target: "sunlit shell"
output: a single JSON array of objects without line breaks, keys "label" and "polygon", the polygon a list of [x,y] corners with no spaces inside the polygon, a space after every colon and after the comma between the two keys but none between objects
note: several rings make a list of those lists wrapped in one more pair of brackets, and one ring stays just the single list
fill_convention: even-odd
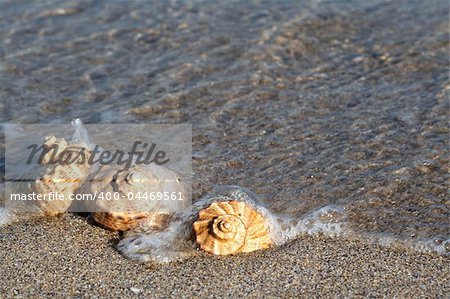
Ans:
[{"label": "sunlit shell", "polygon": [[250,252],[261,249],[269,248],[271,244],[271,240],[269,234],[269,227],[263,216],[247,203],[236,201],[226,201],[222,202],[214,202],[208,207],[200,211],[198,219],[193,225],[197,243],[201,249],[207,252],[218,255],[225,255],[243,252]]},{"label": "sunlit shell", "polygon": [[70,152],[77,153],[83,151],[85,156],[89,155],[89,150],[81,145],[75,144],[70,145],[63,139],[53,137],[47,137],[44,144],[44,148],[56,143],[59,147],[55,154],[48,153],[41,162],[43,166],[40,178],[35,181],[31,186],[33,191],[43,196],[48,196],[52,193],[62,195],[64,199],[42,200],[37,200],[34,203],[41,211],[50,216],[54,216],[65,212],[71,204],[70,196],[76,192],[80,187],[87,176],[89,171],[89,166],[86,160],[81,159],[75,163],[62,164],[58,163],[50,163],[50,154],[55,158],[59,158],[61,154]]},{"label": "sunlit shell", "polygon": [[93,212],[92,217],[97,223],[106,228],[111,230],[118,231],[127,231],[136,228],[140,224],[145,223],[145,226],[149,229],[158,230],[162,230],[167,227],[172,216],[170,213],[162,212],[135,212],[137,213],[129,212]]},{"label": "sunlit shell", "polygon": [[[123,171],[114,166],[110,166],[106,165],[93,175],[80,191],[82,193],[97,194],[96,200],[90,203],[88,209],[92,212],[92,216],[95,221],[102,226],[111,230],[126,231],[134,228],[140,223],[144,222],[150,226],[163,227],[167,218],[163,215],[170,215],[173,211],[167,201],[155,200],[150,200],[150,194],[160,192],[177,193],[186,194],[183,186],[176,175],[171,171],[159,166],[135,166]],[[106,196],[110,196],[111,200],[106,200]],[[142,198],[146,193],[146,199]]]}]

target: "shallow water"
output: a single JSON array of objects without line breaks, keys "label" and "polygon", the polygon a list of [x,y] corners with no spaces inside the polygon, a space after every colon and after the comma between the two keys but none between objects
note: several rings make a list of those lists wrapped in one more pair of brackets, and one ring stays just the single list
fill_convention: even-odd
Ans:
[{"label": "shallow water", "polygon": [[[449,252],[449,204],[448,101],[450,86],[448,79],[448,3],[443,1],[343,1],[324,2],[316,1],[170,1],[158,3],[151,1],[44,1],[37,3],[0,2],[0,86],[2,122],[27,123],[68,123],[77,116],[87,123],[193,123],[194,201],[209,193],[214,185],[239,185],[252,189],[272,212],[297,218],[299,231],[316,233],[320,230],[344,237],[358,236],[384,244],[398,244],[421,251]],[[309,218],[322,219],[317,225],[307,226]],[[324,225],[328,220],[340,225]]]}]

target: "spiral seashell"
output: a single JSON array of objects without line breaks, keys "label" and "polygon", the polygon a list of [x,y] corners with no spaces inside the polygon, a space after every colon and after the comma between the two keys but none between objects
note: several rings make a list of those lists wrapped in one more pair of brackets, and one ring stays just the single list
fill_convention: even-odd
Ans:
[{"label": "spiral seashell", "polygon": [[34,203],[42,212],[49,216],[55,216],[60,214],[66,212],[71,204],[70,195],[75,193],[82,184],[89,171],[89,166],[86,160],[73,163],[62,164],[56,163],[51,163],[51,157],[58,158],[65,153],[71,152],[76,154],[83,150],[85,155],[89,154],[89,150],[82,145],[74,144],[69,144],[63,139],[52,136],[47,138],[43,148],[47,148],[54,144],[58,145],[58,149],[54,153],[50,152],[45,155],[41,163],[43,167],[41,171],[41,178],[37,179],[31,186],[31,190],[42,195],[48,195],[51,193],[57,193],[64,196],[64,199],[43,200],[39,200]]},{"label": "spiral seashell", "polygon": [[[162,228],[166,226],[167,219],[173,214],[172,209],[159,200],[152,200],[148,198],[149,194],[160,192],[179,193],[177,192],[186,193],[177,176],[171,171],[160,166],[154,165],[148,165],[145,167],[135,165],[125,171],[117,170],[117,167],[107,165],[100,168],[79,192],[94,194],[115,194],[121,196],[116,200],[106,200],[98,198],[90,204],[89,208],[92,212],[92,218],[101,226],[108,229],[116,231],[127,231],[143,223],[151,227]],[[137,199],[138,194],[147,194],[146,199]]]},{"label": "spiral seashell", "polygon": [[247,203],[238,201],[224,201],[222,202],[214,202],[208,207],[200,211],[198,219],[193,225],[197,243],[201,249],[207,252],[218,255],[224,255],[233,254],[241,252],[250,252],[261,249],[269,248],[271,244],[271,240],[269,234],[269,227],[263,216]]}]

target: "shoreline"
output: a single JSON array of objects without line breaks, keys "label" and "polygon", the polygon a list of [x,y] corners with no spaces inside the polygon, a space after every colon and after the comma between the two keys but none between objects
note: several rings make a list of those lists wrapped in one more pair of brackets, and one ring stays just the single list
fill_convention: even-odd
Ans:
[{"label": "shoreline", "polygon": [[[3,192],[12,174],[26,174],[27,170],[9,161],[26,161],[14,139],[31,135],[30,142],[48,130],[55,136],[54,127],[79,119],[93,129],[84,131],[79,122],[75,141],[88,139],[104,148],[130,147],[135,140],[171,144],[166,150],[172,162],[180,165],[180,177],[188,182],[194,204],[218,187],[234,185],[250,188],[271,212],[294,217],[293,225],[270,231],[282,241],[302,231],[337,233],[336,237],[301,235],[280,247],[234,256],[217,257],[199,251],[183,262],[161,265],[144,264],[126,259],[115,249],[121,235],[92,225],[80,215],[66,214],[59,218],[36,218],[28,213],[14,213],[3,208],[4,192],[0,196],[0,248],[1,260],[0,299],[14,297],[175,298],[181,297],[306,298],[329,297],[450,298],[448,179],[450,174],[448,117],[450,92],[448,59],[449,31],[449,1],[317,1],[126,1],[6,1],[1,1],[0,37],[2,41],[0,69],[1,123],[24,124],[28,129],[3,129],[0,188]],[[142,254],[140,245],[166,245],[154,253],[163,260],[174,250],[163,238],[130,239],[130,249]],[[417,252],[401,246],[421,240],[447,255]],[[156,135],[143,124],[189,125],[188,132],[172,126]],[[181,159],[171,158],[179,144],[184,150]],[[119,177],[115,175],[107,180],[115,184]],[[125,124],[123,130],[108,125]]]},{"label": "shoreline", "polygon": [[137,296],[154,297],[193,296],[236,297],[240,296],[257,297],[274,297],[361,296],[418,297],[441,298],[449,294],[450,290],[447,278],[450,274],[447,258],[439,255],[419,253],[377,245],[355,240],[305,235],[282,246],[252,253],[218,258],[204,253],[184,261],[162,265],[146,264],[125,259],[113,248],[119,239],[119,234],[90,225],[83,217],[65,213],[61,218],[34,218],[0,227],[3,278],[0,291],[6,297],[27,297],[41,295],[61,297],[66,296],[78,297]]}]

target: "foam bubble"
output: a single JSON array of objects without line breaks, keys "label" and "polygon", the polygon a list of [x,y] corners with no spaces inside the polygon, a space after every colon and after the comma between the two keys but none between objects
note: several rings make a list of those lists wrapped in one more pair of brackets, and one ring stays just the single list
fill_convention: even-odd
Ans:
[{"label": "foam bubble", "polygon": [[87,131],[82,122],[81,119],[77,118],[71,121],[71,124],[74,129],[74,133],[71,141],[74,143],[81,143],[87,145],[88,148],[93,149],[93,145],[90,142],[89,136]]},{"label": "foam bubble", "polygon": [[2,226],[8,224],[10,221],[10,214],[9,210],[5,207],[0,206],[0,226]]}]

